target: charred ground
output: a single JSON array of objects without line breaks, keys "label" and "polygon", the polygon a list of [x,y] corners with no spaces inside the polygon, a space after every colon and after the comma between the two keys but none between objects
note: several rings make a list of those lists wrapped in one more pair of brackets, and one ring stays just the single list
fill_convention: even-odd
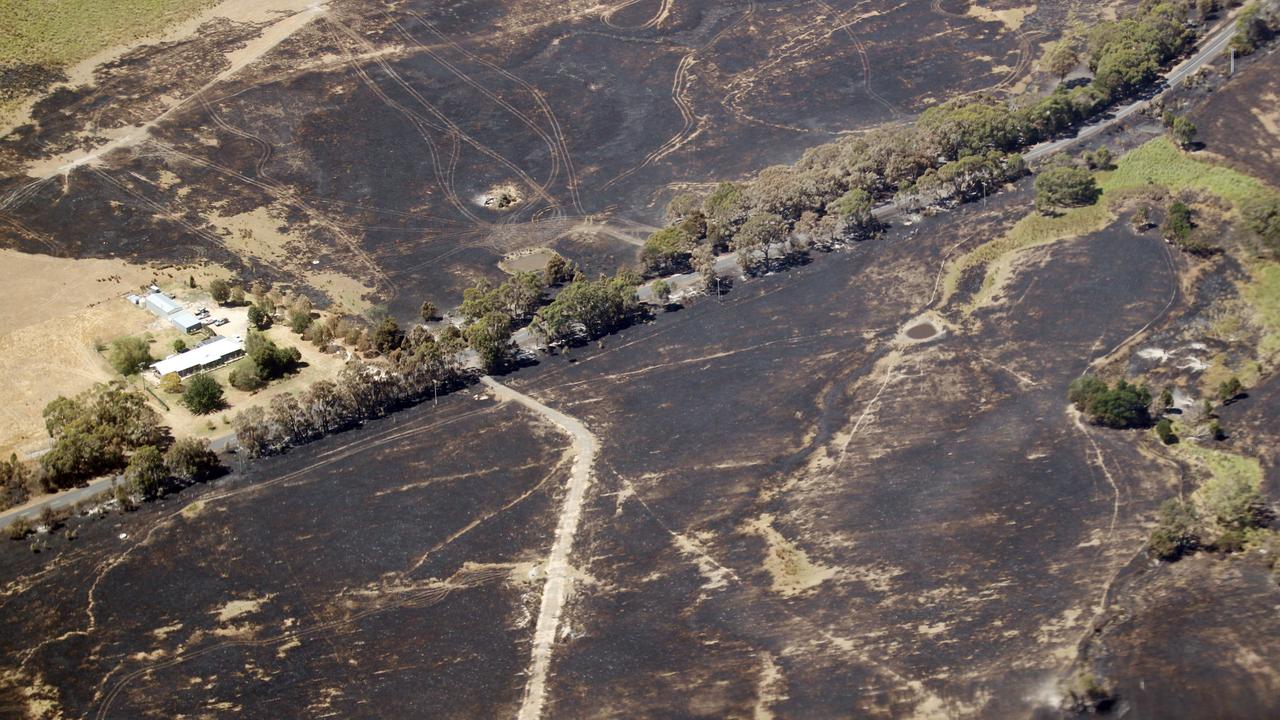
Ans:
[{"label": "charred ground", "polygon": [[171,717],[181,715],[420,715],[467,717],[511,714],[518,705],[537,595],[536,570],[551,541],[557,497],[567,472],[566,439],[536,417],[486,398],[457,397],[256,466],[217,486],[130,515],[80,524],[76,543],[60,542],[41,555],[7,553],[2,611],[12,632],[5,633],[6,712],[39,713],[41,708],[81,717]]},{"label": "charred ground", "polygon": [[[6,176],[0,213],[5,241],[24,250],[64,255],[187,261],[204,257],[253,274],[323,286],[314,276],[333,272],[359,281],[371,299],[405,312],[425,298],[447,306],[478,277],[499,275],[495,262],[506,252],[537,246],[557,246],[594,273],[630,261],[672,192],[679,188],[747,174],[842,132],[856,131],[962,93],[1003,88],[1026,79],[1039,44],[1061,30],[1072,3],[1042,3],[1030,13],[998,7],[886,2],[720,3],[639,1],[608,8],[580,3],[370,4],[338,0],[234,74],[224,77],[239,52],[252,52],[275,25],[217,22],[187,41],[144,47],[97,71],[95,84],[59,90],[36,106],[31,123],[8,135],[0,152]],[[96,163],[59,174],[59,165],[161,116],[149,132]],[[483,205],[486,192],[508,182],[521,189],[522,201],[502,211]]]},{"label": "charred ground", "polygon": [[[553,716],[714,715],[922,717],[1056,716],[1063,683],[1082,663],[1104,670],[1130,717],[1159,717],[1169,710],[1148,672],[1193,673],[1205,692],[1183,694],[1183,715],[1211,717],[1225,706],[1246,714],[1271,710],[1269,649],[1275,588],[1247,560],[1206,557],[1155,572],[1143,549],[1156,504],[1188,488],[1186,473],[1143,433],[1099,430],[1079,422],[1064,399],[1068,383],[1091,366],[1134,362],[1133,334],[1183,322],[1199,300],[1179,285],[1192,261],[1121,220],[1096,233],[1023,252],[994,301],[969,312],[965,287],[940,307],[942,261],[1007,230],[1027,207],[1025,190],[890,234],[794,270],[742,284],[720,302],[711,298],[507,377],[506,383],[578,418],[603,441],[572,560],[576,581],[552,657],[546,712]],[[361,713],[363,700],[409,711],[428,706],[450,715],[511,714],[524,684],[536,591],[520,582],[547,553],[563,483],[563,438],[524,414],[493,407],[470,416],[475,401],[459,396],[436,411],[426,408],[261,464],[228,492],[215,490],[186,514],[135,515],[53,558],[10,552],[4,613],[19,620],[23,638],[5,649],[14,674],[71,716],[126,714],[161,695],[165,711],[231,712],[283,707]],[[1217,616],[1208,581],[1220,581],[1252,625],[1247,637]],[[1166,609],[1183,588],[1197,588],[1196,600],[1178,610],[1194,629],[1173,636]],[[1253,420],[1238,418],[1242,444],[1274,404],[1260,387]],[[1227,658],[1186,665],[1184,637]],[[901,332],[924,316],[943,332],[922,343]],[[122,557],[112,536],[153,534]],[[478,467],[505,471],[448,481]],[[453,536],[475,518],[488,518],[469,533]]]}]

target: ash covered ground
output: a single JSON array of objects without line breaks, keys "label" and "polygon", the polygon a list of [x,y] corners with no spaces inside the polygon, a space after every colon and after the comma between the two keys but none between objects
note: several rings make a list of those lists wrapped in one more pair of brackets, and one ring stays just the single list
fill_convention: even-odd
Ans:
[{"label": "ash covered ground", "polygon": [[[338,0],[272,24],[218,21],[186,41],[141,47],[96,70],[94,83],[58,90],[35,106],[30,121],[0,141],[0,242],[36,253],[186,262],[207,259],[254,276],[307,285],[332,300],[345,290],[409,316],[424,298],[448,307],[479,277],[501,278],[496,262],[505,254],[534,247],[555,247],[594,274],[631,262],[674,191],[749,174],[842,133],[863,130],[960,94],[1009,88],[1026,79],[1040,45],[1064,28],[1070,2],[1043,3],[1032,10],[949,3],[815,1],[790,3],[641,0],[610,7],[578,2],[374,3]],[[495,200],[506,188],[517,202],[503,207]]]}]

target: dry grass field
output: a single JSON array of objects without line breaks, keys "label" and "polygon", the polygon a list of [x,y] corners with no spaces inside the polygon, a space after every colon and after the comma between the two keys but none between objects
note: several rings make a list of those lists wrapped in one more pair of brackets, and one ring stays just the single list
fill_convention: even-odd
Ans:
[{"label": "dry grass field", "polygon": [[72,396],[100,382],[105,382],[119,376],[96,350],[96,345],[124,335],[137,335],[150,329],[163,330],[158,319],[145,310],[118,299],[59,316],[0,335],[0,381],[6,386],[5,401],[0,408],[0,451],[7,455],[11,451],[29,452],[43,446],[47,439],[41,414],[46,404],[59,395]]},{"label": "dry grass field", "polygon": [[6,299],[0,306],[0,382],[7,388],[6,401],[0,409],[0,453],[30,452],[42,446],[46,439],[41,413],[45,405],[59,395],[72,396],[98,383],[118,377],[96,349],[115,338],[149,332],[157,340],[152,353],[163,357],[177,332],[145,310],[126,303],[122,296],[156,280],[176,290],[179,278],[195,277],[201,284],[221,273],[215,268],[164,268],[103,259],[71,259],[0,250],[0,286],[5,287]]}]

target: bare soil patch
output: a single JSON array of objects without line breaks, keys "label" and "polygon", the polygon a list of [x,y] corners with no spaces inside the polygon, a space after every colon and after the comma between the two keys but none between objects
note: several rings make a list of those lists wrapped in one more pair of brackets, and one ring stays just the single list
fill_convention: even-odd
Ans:
[{"label": "bare soil patch", "polygon": [[499,266],[507,273],[527,272],[542,272],[550,260],[558,255],[555,251],[547,248],[535,248],[506,256],[500,261]]}]

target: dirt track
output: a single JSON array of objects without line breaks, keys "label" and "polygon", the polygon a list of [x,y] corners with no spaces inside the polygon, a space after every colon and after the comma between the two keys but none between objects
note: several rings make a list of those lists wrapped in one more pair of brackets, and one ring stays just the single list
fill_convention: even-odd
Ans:
[{"label": "dirt track", "polygon": [[547,676],[563,609],[572,589],[574,570],[570,564],[570,557],[581,516],[583,503],[594,473],[595,456],[599,444],[597,438],[578,420],[546,406],[532,398],[500,383],[491,377],[484,377],[481,382],[504,401],[513,401],[538,413],[571,436],[573,458],[567,489],[556,527],[555,538],[551,551],[542,567],[543,589],[533,637],[531,665],[522,703],[517,717],[521,720],[536,720],[541,717],[545,700]]}]

